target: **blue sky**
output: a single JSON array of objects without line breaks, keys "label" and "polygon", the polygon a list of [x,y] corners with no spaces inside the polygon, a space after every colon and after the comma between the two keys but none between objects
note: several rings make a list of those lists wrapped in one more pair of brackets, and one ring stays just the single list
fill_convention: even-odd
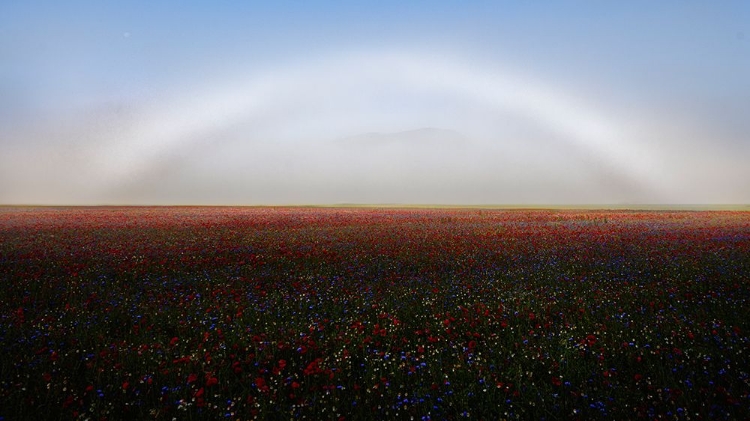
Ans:
[{"label": "blue sky", "polygon": [[0,4],[0,203],[79,204],[190,204],[403,203],[490,204],[519,203],[750,203],[750,118],[750,6],[743,2],[666,1],[662,2],[360,2],[43,2],[6,0]]}]

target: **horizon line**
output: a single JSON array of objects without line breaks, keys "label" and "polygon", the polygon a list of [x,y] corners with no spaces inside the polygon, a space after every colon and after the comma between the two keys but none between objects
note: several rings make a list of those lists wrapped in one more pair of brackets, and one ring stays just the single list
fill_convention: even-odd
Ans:
[{"label": "horizon line", "polygon": [[750,210],[750,204],[728,204],[724,203],[708,204],[662,204],[658,203],[608,204],[604,203],[598,204],[556,204],[552,203],[546,204],[461,204],[439,203],[430,204],[416,203],[343,203],[291,204],[153,204],[0,204],[0,208],[366,208],[375,209],[379,208],[388,209],[401,208],[414,209],[418,208],[433,209],[467,209],[532,210],[627,210]]}]

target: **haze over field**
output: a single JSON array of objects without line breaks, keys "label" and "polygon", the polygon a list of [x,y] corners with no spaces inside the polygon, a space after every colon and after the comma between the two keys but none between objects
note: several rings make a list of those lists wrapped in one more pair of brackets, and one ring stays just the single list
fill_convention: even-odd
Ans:
[{"label": "haze over field", "polygon": [[365,6],[339,2],[146,2],[108,3],[78,1],[66,3],[10,0],[0,5],[0,204],[329,204],[333,203],[492,204],[750,203],[750,5],[744,2],[560,2],[545,6],[490,2],[380,2]]}]

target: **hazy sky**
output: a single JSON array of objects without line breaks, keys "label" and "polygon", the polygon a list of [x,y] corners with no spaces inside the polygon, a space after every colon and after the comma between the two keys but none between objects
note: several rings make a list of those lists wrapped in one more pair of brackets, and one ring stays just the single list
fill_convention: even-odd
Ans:
[{"label": "hazy sky", "polygon": [[257,2],[210,1],[52,1],[4,0],[0,2],[0,204],[305,204],[372,203],[492,204],[750,203],[750,2],[741,1],[607,1],[512,2],[488,1],[279,1]]}]

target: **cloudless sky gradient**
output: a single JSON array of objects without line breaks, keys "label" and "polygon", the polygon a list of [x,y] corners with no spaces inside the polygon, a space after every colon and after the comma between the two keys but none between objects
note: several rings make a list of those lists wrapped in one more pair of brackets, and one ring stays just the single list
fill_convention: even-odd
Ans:
[{"label": "cloudless sky gradient", "polygon": [[490,204],[750,204],[750,4],[746,2],[670,1],[594,2],[414,1],[410,2],[280,1],[258,2],[210,1],[4,1],[0,2],[0,204],[333,204],[337,203]]}]

